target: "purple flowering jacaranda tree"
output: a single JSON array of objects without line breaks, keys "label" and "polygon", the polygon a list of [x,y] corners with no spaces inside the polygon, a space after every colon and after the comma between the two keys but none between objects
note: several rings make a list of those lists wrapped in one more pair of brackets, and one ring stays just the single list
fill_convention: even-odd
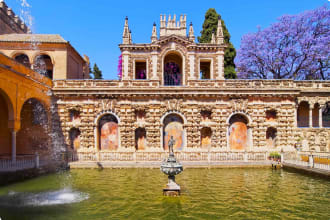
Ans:
[{"label": "purple flowering jacaranda tree", "polygon": [[235,62],[239,73],[238,78],[259,79],[294,79],[298,80],[319,79],[330,79],[329,68],[330,36],[330,13],[329,9],[326,5],[319,8],[296,15],[285,15],[279,18],[277,23],[272,24],[271,26],[255,33],[248,34],[242,37],[241,46],[236,57]]}]

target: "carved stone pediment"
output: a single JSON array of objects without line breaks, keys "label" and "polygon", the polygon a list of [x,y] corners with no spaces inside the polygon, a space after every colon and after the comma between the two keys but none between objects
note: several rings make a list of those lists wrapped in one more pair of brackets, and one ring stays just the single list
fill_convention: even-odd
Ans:
[{"label": "carved stone pediment", "polygon": [[115,108],[115,105],[118,103],[116,102],[118,101],[114,100],[105,99],[101,101],[101,109],[104,111],[111,111],[113,112]]},{"label": "carved stone pediment", "polygon": [[248,104],[248,99],[244,99],[234,98],[230,100],[230,106],[232,107],[233,111],[240,111],[245,112],[247,108]]},{"label": "carved stone pediment", "polygon": [[191,42],[186,38],[179,36],[175,35],[171,35],[169,36],[163,37],[157,42],[155,42],[161,45],[162,45],[166,44],[170,42],[174,42],[179,44],[188,45],[192,43],[193,42]]}]

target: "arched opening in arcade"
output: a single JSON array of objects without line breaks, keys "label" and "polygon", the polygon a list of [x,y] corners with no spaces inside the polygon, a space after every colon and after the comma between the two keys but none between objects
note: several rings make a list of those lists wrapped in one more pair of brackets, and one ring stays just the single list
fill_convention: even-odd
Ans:
[{"label": "arched opening in arcade", "polygon": [[312,111],[312,127],[319,127],[319,113],[320,105],[317,103],[315,103]]},{"label": "arched opening in arcade", "polygon": [[138,150],[145,150],[146,148],[146,129],[144,128],[138,127],[140,128],[135,129],[135,149]]},{"label": "arched opening in arcade", "polygon": [[244,115],[239,113],[231,116],[229,120],[228,139],[229,146],[231,150],[244,150],[248,149],[249,146],[251,141],[252,141],[251,132],[250,128],[248,128],[249,119]]},{"label": "arched opening in arcade", "polygon": [[53,64],[51,59],[50,56],[46,55],[39,55],[34,59],[33,69],[40,74],[46,76],[51,79],[53,79]]},{"label": "arched opening in arcade", "polygon": [[330,126],[330,102],[327,102],[325,105],[325,106],[322,112],[322,126],[326,128],[329,128]]},{"label": "arched opening in arcade", "polygon": [[309,127],[309,106],[308,102],[304,101],[302,101],[299,105],[297,111],[297,127]]},{"label": "arched opening in arcade", "polygon": [[117,150],[119,147],[119,138],[118,119],[112,114],[104,114],[100,119],[98,123],[99,144],[99,150]]},{"label": "arched opening in arcade", "polygon": [[78,150],[80,147],[80,135],[81,133],[79,129],[77,128],[71,128],[69,132],[70,146],[71,150]]},{"label": "arched opening in arcade", "polygon": [[209,149],[211,146],[212,131],[210,127],[203,127],[201,130],[201,148],[205,149]]},{"label": "arched opening in arcade", "polygon": [[46,155],[50,152],[48,152],[50,144],[50,138],[48,132],[48,119],[47,112],[43,104],[38,100],[34,98],[26,100],[23,105],[20,113],[21,121],[21,128],[17,134],[17,145],[16,149],[17,155],[22,155],[33,154],[37,153]]},{"label": "arched opening in arcade", "polygon": [[167,54],[164,59],[164,85],[169,86],[178,86],[182,85],[183,79],[183,64],[181,55],[175,52],[171,52]]},{"label": "arched opening in arcade", "polygon": [[267,148],[275,148],[276,146],[277,130],[277,129],[273,127],[269,127],[268,129],[267,127],[266,134],[266,142]]},{"label": "arched opening in arcade", "polygon": [[163,123],[163,147],[167,152],[169,146],[168,145],[169,141],[173,136],[174,142],[173,149],[176,150],[182,150],[185,146],[185,131],[183,125],[184,125],[184,121],[182,117],[178,114],[174,113],[171,113],[164,118]]},{"label": "arched opening in arcade", "polygon": [[15,61],[16,61],[24,65],[29,68],[31,67],[31,64],[29,58],[26,54],[16,54],[14,57]]},{"label": "arched opening in arcade", "polygon": [[13,112],[13,108],[7,95],[1,89],[0,92],[0,156],[9,156],[11,153],[11,130],[9,127],[9,123],[10,117],[12,120]]}]

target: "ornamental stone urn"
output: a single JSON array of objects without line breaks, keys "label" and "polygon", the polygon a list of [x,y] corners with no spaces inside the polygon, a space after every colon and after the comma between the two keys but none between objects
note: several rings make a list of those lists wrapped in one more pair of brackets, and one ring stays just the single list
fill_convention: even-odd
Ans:
[{"label": "ornamental stone urn", "polygon": [[169,148],[169,157],[162,162],[160,170],[167,175],[168,175],[168,183],[164,189],[163,190],[163,195],[168,196],[179,196],[181,191],[181,189],[179,185],[175,182],[175,176],[183,171],[183,166],[178,162],[177,161],[174,155],[173,148],[175,141],[171,135],[171,139],[170,139],[168,144]]}]

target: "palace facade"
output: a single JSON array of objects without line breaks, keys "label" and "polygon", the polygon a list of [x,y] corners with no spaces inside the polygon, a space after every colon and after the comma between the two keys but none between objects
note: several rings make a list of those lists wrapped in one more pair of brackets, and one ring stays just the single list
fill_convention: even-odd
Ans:
[{"label": "palace facade", "polygon": [[[178,158],[183,161],[266,160],[269,153],[275,151],[297,151],[295,150],[326,152],[330,152],[330,81],[256,80],[224,80],[224,51],[227,46],[224,42],[221,21],[210,43],[196,43],[192,24],[187,25],[186,15],[180,16],[178,22],[175,17],[161,15],[159,31],[154,23],[150,42],[145,44],[136,44],[132,42],[132,35],[126,18],[120,48],[122,54],[120,80],[88,80],[88,56],[81,57],[73,47],[59,35],[27,34],[28,30],[21,21],[17,21],[15,28],[0,34],[0,111],[1,146],[0,155],[11,154],[14,159],[19,152],[23,154],[50,151],[57,153],[61,151],[72,152],[72,160],[87,161],[162,161],[168,148],[168,140],[172,135],[175,141],[174,149]],[[0,11],[15,22],[15,17],[4,3],[0,1]],[[35,134],[38,130],[42,130],[40,138]],[[42,109],[42,114],[34,108]]]}]

